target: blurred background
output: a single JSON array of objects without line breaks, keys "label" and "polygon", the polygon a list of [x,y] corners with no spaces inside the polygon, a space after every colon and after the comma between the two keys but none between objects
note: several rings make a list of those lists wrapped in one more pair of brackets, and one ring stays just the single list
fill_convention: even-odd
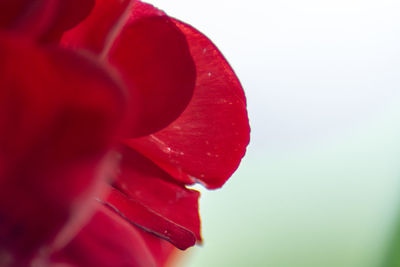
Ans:
[{"label": "blurred background", "polygon": [[208,192],[202,188],[201,209],[204,245],[189,250],[189,254],[182,265],[192,267],[252,266],[281,267],[394,267],[397,253],[396,230],[400,214],[400,1],[391,0],[331,0],[249,0],[245,1],[229,0],[151,0],[153,4],[163,9],[169,14],[191,24],[204,33],[220,48],[240,78],[247,96],[252,139],[246,156],[237,172],[221,190]]}]

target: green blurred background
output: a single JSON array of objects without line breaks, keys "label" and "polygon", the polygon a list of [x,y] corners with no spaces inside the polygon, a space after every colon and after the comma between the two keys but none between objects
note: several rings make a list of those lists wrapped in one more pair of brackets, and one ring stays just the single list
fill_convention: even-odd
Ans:
[{"label": "green blurred background", "polygon": [[192,24],[211,38],[226,56],[241,80],[247,96],[252,138],[247,154],[237,172],[221,190],[208,192],[202,188],[201,209],[204,245],[189,250],[189,256],[184,259],[182,266],[197,267],[249,266],[282,267],[397,267],[396,258],[400,251],[400,206],[400,19],[400,2],[393,0],[335,0],[285,0],[211,1],[155,0],[151,2],[173,16]]},{"label": "green blurred background", "polygon": [[266,266],[289,267],[355,267],[382,266],[390,243],[399,201],[400,163],[400,126],[392,122],[400,121],[400,107],[391,112],[369,124],[328,143],[285,154],[267,153],[261,157],[257,156],[256,149],[250,146],[249,153],[242,166],[229,183],[220,192],[204,192],[201,204],[201,210],[205,243],[203,247],[192,249],[192,257],[185,266]]}]

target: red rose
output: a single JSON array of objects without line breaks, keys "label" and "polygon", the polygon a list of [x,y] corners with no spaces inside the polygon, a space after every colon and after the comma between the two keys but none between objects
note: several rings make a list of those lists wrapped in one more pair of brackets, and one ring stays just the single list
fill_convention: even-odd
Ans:
[{"label": "red rose", "polygon": [[165,13],[139,1],[114,0],[81,1],[51,0],[23,1],[8,0],[0,3],[0,65],[1,69],[0,84],[0,128],[2,132],[0,142],[0,263],[7,265],[64,263],[81,266],[163,266],[175,247],[185,249],[201,241],[198,202],[199,193],[184,186],[198,182],[211,189],[221,187],[236,169],[245,152],[249,139],[249,130],[244,93],[236,76],[217,48],[203,35],[188,25],[169,17]]}]

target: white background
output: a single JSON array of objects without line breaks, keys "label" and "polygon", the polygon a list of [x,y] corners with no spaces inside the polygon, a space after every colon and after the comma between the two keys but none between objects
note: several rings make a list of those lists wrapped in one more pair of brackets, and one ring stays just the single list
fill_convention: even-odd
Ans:
[{"label": "white background", "polygon": [[252,131],[252,140],[246,157],[238,171],[222,190],[203,194],[201,208],[205,245],[191,250],[192,257],[186,264],[193,267],[234,266],[307,267],[357,267],[378,266],[384,253],[400,200],[400,1],[379,0],[369,1],[341,0],[332,1],[292,0],[263,1],[259,0],[238,1],[216,0],[153,0],[153,4],[165,10],[168,14],[191,24],[204,33],[219,47],[237,73],[246,92]]}]

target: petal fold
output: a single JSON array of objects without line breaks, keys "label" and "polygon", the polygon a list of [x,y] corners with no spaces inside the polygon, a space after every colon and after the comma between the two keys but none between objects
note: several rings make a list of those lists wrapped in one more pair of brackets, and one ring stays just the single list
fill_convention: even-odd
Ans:
[{"label": "petal fold", "polygon": [[170,242],[181,249],[185,249],[195,244],[196,240],[201,241],[200,228],[200,219],[198,211],[198,204],[199,192],[185,188],[182,184],[178,184],[165,172],[153,163],[138,153],[129,149],[125,149],[120,167],[120,174],[114,183],[114,187],[111,191],[110,195],[105,199],[105,203],[113,208],[122,216],[139,227],[157,236]]},{"label": "petal fold", "polygon": [[111,208],[122,217],[134,225],[165,240],[170,242],[180,249],[183,250],[194,245],[196,241],[196,239],[193,233],[181,226],[154,212],[154,210],[150,209],[134,199],[125,195],[118,190],[112,189],[105,202]]}]

